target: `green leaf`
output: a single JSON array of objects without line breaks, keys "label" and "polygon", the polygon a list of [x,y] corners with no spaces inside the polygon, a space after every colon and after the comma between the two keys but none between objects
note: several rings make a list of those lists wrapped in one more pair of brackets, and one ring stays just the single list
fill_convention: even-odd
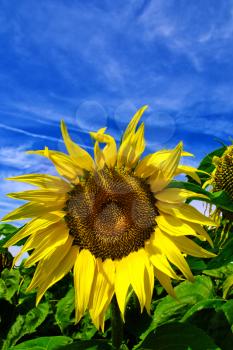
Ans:
[{"label": "green leaf", "polygon": [[156,326],[165,322],[175,317],[179,314],[183,314],[193,305],[202,300],[213,297],[213,287],[212,282],[210,278],[205,276],[197,276],[194,283],[187,281],[181,283],[175,288],[176,296],[176,300],[170,296],[165,297],[158,305],[153,316],[153,321],[151,326],[155,328]]},{"label": "green leaf", "polygon": [[0,279],[0,299],[5,299],[7,294],[7,288],[5,283],[4,280]]},{"label": "green leaf", "polygon": [[208,300],[203,300],[199,302],[195,305],[190,308],[185,314],[181,320],[183,322],[187,320],[196,312],[201,310],[206,309],[214,308],[216,311],[220,309],[225,302],[224,300],[220,299],[206,299]]},{"label": "green leaf", "polygon": [[107,340],[86,340],[88,341],[83,341],[75,342],[71,344],[64,346],[58,349],[65,350],[106,350],[111,350],[112,348],[113,347],[109,344]]},{"label": "green leaf", "polygon": [[156,331],[151,332],[146,338],[140,346],[140,348],[136,347],[134,349],[147,350],[186,350],[189,348],[193,350],[221,350],[207,334],[202,330],[190,324],[180,323],[170,323],[158,327]]},{"label": "green leaf", "polygon": [[[79,324],[79,328],[78,332],[73,335],[73,338],[77,340],[89,340],[93,338],[97,331],[96,327],[93,325],[92,321],[88,312],[87,311],[80,321]],[[108,309],[107,312],[105,316],[105,322],[108,318]]]},{"label": "green leaf", "polygon": [[19,344],[15,346],[10,348],[9,350],[32,350],[30,349],[37,350],[56,350],[62,348],[63,350],[63,346],[67,344],[72,343],[72,339],[70,337],[62,336],[52,336],[50,337],[41,337],[26,341]]},{"label": "green leaf", "polygon": [[231,327],[232,333],[233,331],[233,300],[230,300],[228,301],[223,305],[221,309],[224,313]]},{"label": "green leaf", "polygon": [[0,224],[0,234],[3,235],[7,236],[8,235],[12,233],[12,232],[16,232],[18,229],[19,228],[9,224]]},{"label": "green leaf", "polygon": [[15,322],[12,326],[10,330],[4,343],[4,345],[3,350],[8,349],[9,346],[11,346],[15,345],[20,338],[27,334],[30,334],[36,331],[37,327],[40,326],[47,316],[49,311],[49,307],[48,303],[42,303],[37,307],[32,309],[25,315],[18,315]]},{"label": "green leaf", "polygon": [[62,333],[64,332],[65,328],[73,322],[73,319],[71,319],[71,315],[74,309],[75,302],[74,301],[74,289],[72,286],[71,288],[63,298],[57,303],[57,307],[56,311],[55,318],[59,327],[60,328]]},{"label": "green leaf", "polygon": [[226,210],[229,211],[233,212],[233,203],[232,199],[228,193],[224,191],[220,191],[216,192],[212,192],[214,193],[209,192],[210,200],[211,198],[211,203],[212,203],[218,207]]},{"label": "green leaf", "polygon": [[228,264],[220,266],[219,268],[207,270],[204,270],[203,273],[207,275],[215,278],[222,279],[226,277],[226,276],[233,275],[233,265],[232,263],[228,263]]},{"label": "green leaf", "polygon": [[209,192],[200,187],[200,186],[190,182],[177,181],[173,180],[168,186],[168,188],[177,188],[186,189],[194,192],[197,193],[203,194],[207,196],[207,198],[202,198],[193,196],[191,200],[199,200],[216,205],[216,207],[224,209],[233,212],[233,203],[231,198],[227,192],[223,191],[213,192]]},{"label": "green leaf", "polygon": [[[208,265],[208,271],[216,268],[220,268],[223,266],[233,262],[233,253],[232,255],[233,249],[233,236],[227,243],[219,253],[218,256],[212,259],[211,260],[208,264],[207,267]],[[205,270],[205,274],[207,271],[207,270]]]},{"label": "green leaf", "polygon": [[225,299],[227,295],[229,290],[232,288],[233,284],[233,274],[229,276],[228,277],[224,282],[223,285],[223,296]]},{"label": "green leaf", "polygon": [[[0,235],[1,239],[0,240],[0,247],[3,247],[8,240],[15,235],[20,228],[16,227],[12,225],[6,224],[0,224]],[[21,242],[19,242],[15,245],[19,246]]]},{"label": "green leaf", "polygon": [[[203,194],[207,196],[209,196],[209,192],[208,192],[202,188],[198,185],[193,183],[181,181],[172,180],[168,186],[168,188],[177,188],[186,189],[194,192]],[[199,200],[203,200],[203,198],[199,198]]]},{"label": "green leaf", "polygon": [[3,298],[4,298],[10,301],[18,289],[19,287],[20,278],[20,274],[18,269],[14,269],[8,270],[9,269],[4,269],[1,274],[2,281],[4,282],[6,288],[3,295],[2,293],[1,295],[1,287],[0,290],[0,297]]},{"label": "green leaf", "polygon": [[180,283],[175,289],[176,295],[176,299],[168,295],[159,302],[155,310],[151,324],[147,331],[142,334],[140,338],[143,339],[148,335],[148,333],[155,329],[160,325],[165,323],[169,321],[174,321],[179,319],[194,305],[200,301],[213,298],[214,291],[212,282],[210,278],[206,276],[196,276],[194,283],[187,281]]},{"label": "green leaf", "polygon": [[207,268],[207,266],[205,262],[203,262],[205,261],[199,258],[198,260],[196,257],[188,256],[186,260],[187,260],[189,267],[190,265],[191,271],[198,273],[197,274],[203,271],[203,270]]},{"label": "green leaf", "polygon": [[[220,148],[219,148],[212,152],[208,154],[202,160],[198,168],[200,170],[202,170],[210,174],[211,174],[215,167],[213,164],[213,158],[214,156],[221,157],[225,151],[227,147],[225,146]],[[199,176],[203,183],[208,177],[208,175],[202,174],[204,173],[199,173]]]}]

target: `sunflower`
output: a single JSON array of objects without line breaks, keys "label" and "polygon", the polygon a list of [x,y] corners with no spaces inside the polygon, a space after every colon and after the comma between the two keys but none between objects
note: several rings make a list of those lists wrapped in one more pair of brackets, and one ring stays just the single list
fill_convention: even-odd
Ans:
[{"label": "sunflower", "polygon": [[233,145],[227,147],[222,156],[220,157],[215,156],[213,159],[213,163],[215,166],[215,168],[212,174],[212,180],[213,190],[215,191],[219,191],[223,190],[227,192],[229,196],[233,199]]},{"label": "sunflower", "polygon": [[23,253],[33,250],[25,262],[26,267],[38,264],[28,290],[37,289],[37,304],[41,300],[46,290],[60,280],[73,269],[75,296],[76,323],[78,322],[88,308],[92,320],[96,327],[103,329],[106,311],[113,297],[116,298],[123,319],[128,294],[132,289],[139,300],[141,311],[145,308],[149,313],[155,277],[170,295],[175,294],[170,280],[185,277],[192,282],[193,276],[185,258],[187,254],[198,257],[210,257],[215,256],[193,242],[188,236],[206,240],[212,245],[212,241],[202,225],[215,225],[213,221],[185,202],[187,198],[205,196],[184,189],[172,188],[168,186],[175,175],[185,172],[199,181],[195,168],[179,165],[180,158],[191,154],[182,150],[182,142],[173,149],[158,151],[140,159],[145,148],[144,131],[144,124],[137,126],[147,105],[137,111],[124,132],[118,149],[113,137],[105,133],[106,127],[90,134],[94,142],[94,159],[83,149],[71,140],[64,122],[61,122],[61,130],[68,154],[47,149],[28,152],[48,158],[54,165],[60,177],[42,174],[30,174],[9,178],[8,180],[25,182],[36,186],[40,189],[8,194],[13,198],[29,201],[4,217],[4,221],[32,218],[19,232],[6,243],[8,247],[23,239],[29,237],[15,260]]},{"label": "sunflower", "polygon": [[[210,175],[208,179],[203,185],[204,189],[205,187],[210,186],[212,192],[225,191],[228,195],[231,200],[233,200],[233,145],[229,145],[231,146],[225,147],[224,153],[220,157],[216,156],[213,157],[212,162],[214,169]],[[223,224],[223,230],[220,232],[222,237],[226,232],[226,238],[232,226],[233,217],[233,213],[225,209],[219,207],[213,209],[210,205],[209,210],[210,216],[216,221],[217,221],[219,225]]]}]

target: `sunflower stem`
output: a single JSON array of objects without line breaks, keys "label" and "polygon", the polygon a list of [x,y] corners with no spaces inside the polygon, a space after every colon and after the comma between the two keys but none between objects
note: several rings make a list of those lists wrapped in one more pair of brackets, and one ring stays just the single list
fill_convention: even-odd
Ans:
[{"label": "sunflower stem", "polygon": [[111,303],[111,317],[112,335],[111,333],[112,341],[112,346],[114,350],[119,350],[122,344],[123,338],[123,322],[115,294],[114,296]]}]

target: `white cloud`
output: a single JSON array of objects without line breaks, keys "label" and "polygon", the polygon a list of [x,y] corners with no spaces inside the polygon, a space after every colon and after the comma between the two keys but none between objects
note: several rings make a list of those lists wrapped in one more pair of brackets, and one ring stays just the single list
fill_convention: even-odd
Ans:
[{"label": "white cloud", "polygon": [[[225,116],[215,123],[197,113],[191,116],[185,113],[188,107],[193,112],[196,102],[203,100],[214,110],[232,109],[233,105],[231,97],[233,85],[231,80],[210,84],[204,72],[212,73],[208,71],[210,62],[218,62],[230,60],[232,55],[226,55],[233,27],[231,3],[226,2],[213,6],[190,4],[185,5],[182,1],[131,1],[119,7],[114,4],[94,5],[79,3],[71,6],[64,3],[54,4],[51,0],[32,8],[30,2],[25,1],[19,10],[20,14],[16,17],[12,16],[11,21],[4,30],[9,35],[13,50],[21,58],[25,65],[33,66],[43,75],[51,65],[56,73],[56,81],[69,87],[71,91],[52,85],[49,81],[46,91],[36,93],[22,88],[9,72],[3,74],[9,86],[16,86],[17,93],[14,101],[7,101],[6,112],[14,105],[12,113],[16,112],[21,119],[28,120],[37,119],[37,122],[46,125],[53,125],[61,119],[65,119],[73,131],[77,130],[85,134],[87,130],[77,129],[77,117],[75,113],[83,103],[83,86],[89,100],[96,101],[106,113],[103,119],[107,120],[106,115],[110,115],[116,125],[117,132],[121,133],[122,120],[129,117],[116,113],[118,105],[126,101],[138,106],[148,103],[155,112],[156,119],[156,111],[182,111],[174,117],[174,124],[182,130],[187,130],[224,136],[229,129],[229,122]],[[61,139],[37,133],[29,132],[20,127],[13,127],[4,122],[2,127],[6,130],[17,132],[30,137],[49,140],[62,143]],[[84,120],[83,124],[91,126],[91,116]],[[47,31],[40,30],[46,25]],[[158,125],[158,119],[154,125]]]},{"label": "white cloud", "polygon": [[62,139],[56,138],[54,137],[41,134],[37,134],[30,132],[27,131],[19,128],[11,127],[11,126],[0,123],[0,128],[7,130],[12,131],[23,134],[27,136],[29,136],[35,138],[39,138],[48,140],[53,141],[59,142],[63,142]]},{"label": "white cloud", "polygon": [[215,135],[213,136],[226,139],[232,135],[232,123],[231,116],[226,114],[220,115],[213,117],[209,117],[205,115],[202,116],[188,113],[184,111],[181,115],[176,117],[177,124],[183,131],[187,130],[193,132],[204,135]]},{"label": "white cloud", "polygon": [[[39,171],[40,170],[45,170],[50,167],[48,166],[49,162],[46,158],[34,155],[27,154],[26,151],[31,149],[31,143],[26,145],[15,147],[0,147],[0,164],[1,164],[7,167],[12,167],[15,169],[17,169],[22,172],[26,170],[27,169],[33,168],[35,172]],[[2,176],[4,173],[15,172],[15,170],[7,170],[3,171],[2,169],[1,174]],[[6,176],[12,176],[10,175],[3,175]],[[39,157],[40,161],[38,162]]]},{"label": "white cloud", "polygon": [[[10,247],[9,246],[9,250],[11,254],[15,257],[20,251],[22,247],[14,246]],[[16,264],[16,266],[19,266],[22,261],[23,260],[29,256],[28,253],[24,253],[19,259]]]},{"label": "white cloud", "polygon": [[208,216],[207,209],[207,203],[205,202],[200,201],[196,200],[191,201],[191,206],[195,207],[198,211],[207,216]]}]

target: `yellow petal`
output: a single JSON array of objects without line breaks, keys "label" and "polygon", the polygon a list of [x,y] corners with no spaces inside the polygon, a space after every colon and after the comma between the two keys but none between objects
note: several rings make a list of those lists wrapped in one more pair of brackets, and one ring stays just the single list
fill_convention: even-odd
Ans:
[{"label": "yellow petal", "polygon": [[214,245],[213,244],[212,240],[209,235],[206,231],[201,225],[196,223],[188,222],[188,225],[192,227],[200,236],[205,238],[209,243],[212,248],[213,248]]},{"label": "yellow petal", "polygon": [[141,107],[135,114],[128,125],[122,137],[122,142],[124,141],[130,136],[135,133],[136,128],[144,112],[148,107],[146,104],[145,106]]},{"label": "yellow petal", "polygon": [[[119,147],[117,159],[117,166],[120,167],[127,165],[127,159],[129,154],[133,147],[133,142],[136,129],[138,123],[144,112],[148,107],[149,106],[144,106],[138,110],[128,125],[124,134],[123,135],[120,147]],[[142,131],[141,129],[140,134]]]},{"label": "yellow petal", "polygon": [[[98,151],[98,156],[101,152],[105,164],[109,167],[114,167],[116,162],[117,156],[117,148],[115,140],[112,136],[102,133],[104,132],[106,128],[102,128],[104,129],[100,129],[97,133],[93,132],[90,133],[91,137],[95,139],[97,141]],[[98,143],[105,143],[106,145],[103,150],[100,150]]]},{"label": "yellow petal", "polygon": [[62,179],[58,177],[50,175],[44,174],[28,174],[24,175],[7,178],[7,180],[14,181],[23,182],[31,184],[38,187],[42,188],[59,192],[67,192],[71,189],[71,185]]},{"label": "yellow petal", "polygon": [[105,315],[109,306],[110,305],[106,305],[103,309],[103,311],[95,318],[96,319],[92,318],[92,321],[95,326],[99,331],[100,328],[103,334],[104,332],[104,327]]},{"label": "yellow petal", "polygon": [[127,261],[127,257],[125,257],[118,261],[116,261],[116,267],[115,288],[115,292],[120,311],[121,311],[122,318],[124,321],[124,315],[126,303],[126,299],[130,283],[128,275],[128,271],[126,267],[126,266],[129,262]]},{"label": "yellow petal", "polygon": [[160,229],[173,236],[177,236],[192,235],[196,236],[197,235],[194,229],[191,227],[186,223],[176,217],[169,215],[164,214],[164,215],[157,216],[156,219],[155,219]]},{"label": "yellow petal", "polygon": [[170,237],[166,236],[161,230],[157,228],[155,234],[155,239],[157,239],[158,243],[156,244],[160,244],[161,248],[161,249],[167,257],[169,261],[177,267],[183,274],[186,278],[192,281],[193,280],[193,276],[191,271],[186,261],[180,251],[170,238]]},{"label": "yellow petal", "polygon": [[201,198],[208,198],[206,195],[198,193],[184,189],[174,188],[167,188],[163,190],[162,191],[155,194],[155,198],[161,201],[169,203],[179,203],[184,201],[188,198],[192,197]]},{"label": "yellow petal", "polygon": [[158,225],[159,228],[170,235],[175,236],[179,236],[192,235],[197,237],[202,240],[207,240],[210,244],[212,247],[213,245],[212,241],[208,234],[200,225],[188,222],[183,221],[174,216],[163,214],[165,215],[158,216],[156,217],[156,221]]},{"label": "yellow petal", "polygon": [[61,176],[66,178],[67,179],[72,182],[76,181],[78,177],[83,175],[83,170],[75,164],[73,160],[67,155],[61,152],[53,151],[47,149],[49,148],[45,148],[45,150],[33,151],[28,151],[27,153],[31,154],[35,154],[43,156],[49,159],[54,165],[57,171]]},{"label": "yellow petal", "polygon": [[27,251],[33,248],[35,248],[34,252],[27,258],[24,264],[25,267],[29,267],[31,266],[48,255],[51,251],[55,249],[59,246],[64,245],[67,240],[69,236],[69,232],[67,228],[66,228],[64,224],[60,223],[59,225],[56,224],[42,235],[41,233],[34,235],[30,236],[29,240],[26,243],[22,251]]},{"label": "yellow petal", "polygon": [[57,222],[61,221],[62,217],[60,215],[53,213],[49,213],[43,217],[34,219],[30,222],[20,229],[20,231],[15,234],[4,246],[4,247],[8,247],[13,245],[22,239],[26,237],[39,231],[46,230],[51,225],[52,225]]},{"label": "yellow petal", "polygon": [[[149,163],[150,165],[150,163],[158,167],[160,166],[162,162],[167,161],[169,157],[171,157],[174,152],[174,149],[165,150],[167,149],[163,150],[160,150],[156,152],[151,154],[151,157]],[[182,151],[181,151],[181,156],[192,156],[194,155],[188,152]]]},{"label": "yellow petal", "polygon": [[100,142],[96,141],[94,147],[94,154],[96,166],[98,170],[100,170],[104,167],[105,163],[105,161],[103,153],[99,146],[99,143]]},{"label": "yellow petal", "polygon": [[169,295],[175,298],[176,297],[175,292],[173,288],[171,283],[171,279],[165,274],[159,270],[155,268],[155,276],[159,281],[161,285],[162,285]]},{"label": "yellow petal", "polygon": [[172,179],[174,175],[180,160],[183,144],[182,146],[182,142],[180,142],[174,149],[167,159],[160,164],[159,171],[157,172],[149,178],[148,182],[150,185],[152,192],[156,193],[156,192],[160,191],[166,187],[170,182]]},{"label": "yellow petal", "polygon": [[126,268],[128,269],[128,277],[133,289],[135,292],[138,298],[141,308],[141,312],[142,312],[145,305],[146,299],[145,287],[144,283],[145,275],[145,266],[148,262],[148,258],[147,257],[144,249],[141,249],[136,252],[133,252],[128,255]]},{"label": "yellow petal", "polygon": [[69,135],[64,121],[62,121],[61,124],[61,128],[62,134],[67,150],[69,153],[71,157],[79,167],[88,171],[92,171],[94,168],[94,163],[92,158],[87,151],[82,148],[72,141]]},{"label": "yellow petal", "polygon": [[163,212],[171,215],[184,220],[196,223],[199,223],[203,225],[216,226],[216,224],[209,218],[208,218],[202,214],[195,208],[189,205],[184,203],[175,205],[157,201],[156,206],[159,210]]},{"label": "yellow petal", "polygon": [[111,259],[107,259],[103,261],[100,259],[96,259],[96,266],[97,270],[95,273],[95,279],[93,282],[91,294],[90,298],[89,307],[90,313],[92,320],[96,319],[101,314],[103,310],[111,301],[114,291],[115,269],[115,263]]},{"label": "yellow petal", "polygon": [[146,297],[145,306],[148,313],[149,314],[150,314],[150,310],[152,297],[154,285],[154,269],[152,265],[151,264],[147,264],[146,266],[145,273],[145,277],[144,282]]},{"label": "yellow petal", "polygon": [[216,255],[204,249],[194,242],[186,237],[173,237],[172,240],[178,248],[181,251],[186,254],[188,254],[196,257],[209,258],[215,257]]},{"label": "yellow petal", "polygon": [[75,293],[76,315],[76,323],[80,320],[87,308],[89,301],[95,270],[95,257],[87,250],[83,248],[77,257],[74,267],[74,279]]},{"label": "yellow petal", "polygon": [[[100,147],[99,145],[99,141],[96,141],[94,145],[94,155],[96,166],[97,169],[99,170],[103,168],[105,164],[105,160],[103,152]],[[104,133],[106,129],[107,128],[102,128],[98,130],[98,133]],[[90,133],[91,137],[93,135],[91,134],[96,134],[94,133]]]},{"label": "yellow petal", "polygon": [[39,288],[37,293],[36,304],[37,305],[48,288],[49,288],[64,277],[67,273],[69,273],[72,268],[74,265],[78,252],[78,247],[76,246],[72,246],[68,253],[63,259],[58,267],[54,270],[52,274],[51,273]]},{"label": "yellow petal", "polygon": [[64,207],[64,204],[60,202],[47,204],[43,204],[30,202],[23,205],[17,208],[3,217],[0,221],[6,221],[21,220],[27,218],[29,218],[38,217],[48,213],[49,212],[55,211]]},{"label": "yellow petal", "polygon": [[180,236],[189,235],[198,236],[196,232],[190,225],[175,217],[170,215],[161,215],[156,217],[156,221],[160,229],[173,236]]},{"label": "yellow petal", "polygon": [[49,251],[60,245],[64,244],[68,237],[69,233],[65,223],[59,222],[50,226],[45,230],[36,232],[29,237],[19,253],[18,253],[14,259],[13,264],[14,265],[21,255],[26,252],[32,249],[36,248],[32,255],[31,254],[25,263],[25,266],[30,266],[29,262],[36,256],[40,255],[38,260],[47,255]]},{"label": "yellow petal", "polygon": [[27,291],[29,291],[37,287],[42,285],[45,281],[49,282],[50,280],[50,276],[57,267],[59,269],[60,265],[62,265],[62,261],[70,251],[73,241],[73,239],[70,235],[63,245],[59,246],[54,250],[50,252],[47,256],[38,263],[37,267],[32,280],[30,284],[27,289]]},{"label": "yellow petal", "polygon": [[48,203],[55,202],[55,203],[59,202],[64,205],[67,199],[67,195],[66,194],[62,194],[54,191],[44,190],[30,190],[26,191],[13,193],[8,193],[8,197],[17,199],[21,199],[35,202],[44,203]]},{"label": "yellow petal", "polygon": [[197,169],[193,167],[185,165],[179,165],[176,170],[175,176],[176,175],[178,175],[183,173],[189,176],[193,179],[200,184],[201,184],[201,181],[197,173]]},{"label": "yellow petal", "polygon": [[135,134],[135,135],[132,136],[132,143],[131,147],[127,156],[127,164],[126,162],[127,167],[131,169],[132,168],[136,165],[140,157],[144,151],[145,147],[144,130],[144,123],[142,123]]},{"label": "yellow petal", "polygon": [[150,240],[146,243],[145,248],[149,256],[149,258],[154,267],[158,269],[170,277],[175,279],[179,279],[178,277],[172,268],[170,264],[162,250],[159,246],[159,242],[156,237],[156,232],[154,232],[151,237]]},{"label": "yellow petal", "polygon": [[[146,178],[150,176],[160,168],[161,163],[165,161],[172,155],[173,151],[174,150],[163,150],[152,153],[154,154],[149,154],[141,160],[135,169],[135,173],[136,175],[141,177]],[[180,156],[191,156],[193,155],[187,152],[183,151],[182,151]]]},{"label": "yellow petal", "polygon": [[148,154],[150,155],[145,156],[138,164],[135,169],[135,172],[134,172],[136,176],[146,178],[150,176],[157,170],[158,170],[158,166],[152,164],[151,160],[153,156],[153,154]]}]

